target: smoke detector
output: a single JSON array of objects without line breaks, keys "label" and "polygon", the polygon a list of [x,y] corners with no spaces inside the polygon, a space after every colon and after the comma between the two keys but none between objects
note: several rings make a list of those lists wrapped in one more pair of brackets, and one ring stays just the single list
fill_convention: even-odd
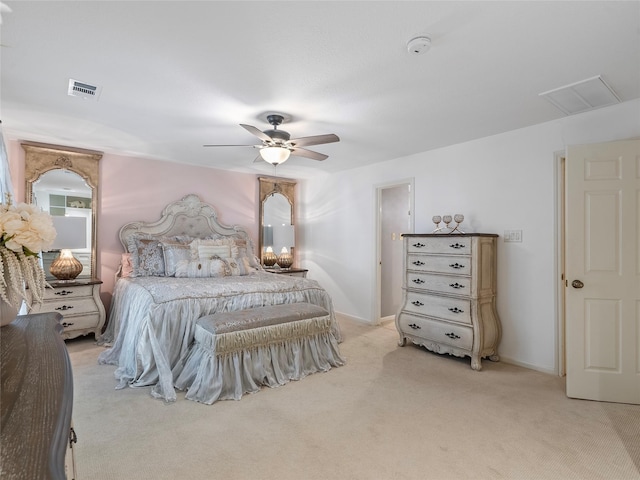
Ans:
[{"label": "smoke detector", "polygon": [[424,36],[420,36],[412,39],[408,42],[407,47],[409,53],[411,54],[418,55],[426,53],[430,49],[431,45],[431,38]]}]

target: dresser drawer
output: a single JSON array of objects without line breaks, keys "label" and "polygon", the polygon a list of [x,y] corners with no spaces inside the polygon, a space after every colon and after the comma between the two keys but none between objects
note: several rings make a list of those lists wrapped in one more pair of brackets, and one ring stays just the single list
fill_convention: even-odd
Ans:
[{"label": "dresser drawer", "polygon": [[45,301],[55,301],[62,300],[66,298],[91,297],[93,294],[93,285],[77,285],[66,287],[53,289],[49,288],[45,288]]},{"label": "dresser drawer", "polygon": [[467,255],[471,254],[471,239],[462,237],[423,237],[417,238],[407,237],[407,253],[422,253],[445,254]]},{"label": "dresser drawer", "polygon": [[471,324],[471,304],[470,300],[452,298],[413,292],[407,292],[404,308],[405,311],[444,319],[462,323]]},{"label": "dresser drawer", "polygon": [[411,288],[417,288],[431,291],[464,296],[469,296],[471,292],[470,284],[472,280],[468,277],[461,277],[446,275],[438,275],[432,274],[407,272],[407,286]]},{"label": "dresser drawer", "polygon": [[92,313],[98,313],[98,308],[92,296],[84,298],[77,298],[70,302],[68,298],[64,298],[52,300],[47,300],[43,303],[39,305],[34,305],[31,313],[53,312],[62,314],[65,318],[72,316],[84,315]]},{"label": "dresser drawer", "polygon": [[467,257],[438,255],[410,254],[407,257],[407,270],[464,275],[471,275],[471,258]]},{"label": "dresser drawer", "polygon": [[472,328],[431,319],[428,319],[404,314],[400,316],[399,323],[400,329],[408,334],[433,341],[442,344],[453,346],[460,349],[471,350],[473,343],[473,332]]}]

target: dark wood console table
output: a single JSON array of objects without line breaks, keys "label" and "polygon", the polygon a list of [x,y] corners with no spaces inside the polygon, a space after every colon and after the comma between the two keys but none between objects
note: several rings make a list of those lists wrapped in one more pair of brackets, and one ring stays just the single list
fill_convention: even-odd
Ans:
[{"label": "dark wood console table", "polygon": [[71,427],[73,396],[73,382],[71,365],[67,350],[61,335],[63,328],[60,323],[62,316],[58,312],[19,316],[9,325],[0,327],[0,367],[1,387],[0,410],[0,479],[69,479],[75,477],[72,446],[76,436]]}]

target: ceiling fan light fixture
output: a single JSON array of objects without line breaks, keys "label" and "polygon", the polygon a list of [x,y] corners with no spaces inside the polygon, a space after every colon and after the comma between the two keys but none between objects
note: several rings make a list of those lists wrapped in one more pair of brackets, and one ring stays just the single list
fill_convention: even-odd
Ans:
[{"label": "ceiling fan light fixture", "polygon": [[259,153],[264,160],[269,163],[273,165],[278,165],[285,162],[289,157],[291,153],[289,149],[283,147],[277,146],[270,146],[260,149]]}]

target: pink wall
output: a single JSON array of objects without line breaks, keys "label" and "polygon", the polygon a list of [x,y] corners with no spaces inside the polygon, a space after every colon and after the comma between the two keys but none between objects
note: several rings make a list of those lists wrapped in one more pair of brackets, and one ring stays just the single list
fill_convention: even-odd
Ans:
[{"label": "pink wall", "polygon": [[[100,161],[100,180],[98,195],[97,275],[103,282],[101,294],[105,307],[109,307],[115,281],[114,276],[118,266],[123,248],[118,238],[119,229],[123,224],[134,221],[157,221],[165,205],[189,194],[196,194],[204,201],[214,206],[218,215],[218,220],[221,224],[242,226],[248,231],[256,245],[258,241],[258,186],[257,175],[231,172],[210,168],[190,166],[161,161],[106,154]],[[24,152],[18,141],[8,140],[6,144],[16,201],[24,201]]]}]

